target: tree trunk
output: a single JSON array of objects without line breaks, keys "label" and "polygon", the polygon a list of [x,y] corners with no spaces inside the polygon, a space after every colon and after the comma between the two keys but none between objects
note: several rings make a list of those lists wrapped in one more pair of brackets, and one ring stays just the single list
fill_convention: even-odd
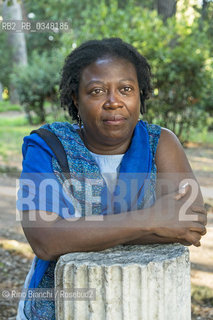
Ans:
[{"label": "tree trunk", "polygon": [[173,16],[176,12],[176,6],[177,0],[157,0],[157,4],[158,14],[162,16],[164,21],[168,20],[166,19]]},{"label": "tree trunk", "polygon": [[[13,62],[13,66],[27,65],[27,52],[26,47],[25,34],[23,33],[9,32],[7,33],[9,46],[11,49]],[[9,6],[7,4],[8,0],[7,0],[3,2],[3,20],[22,20],[22,13],[21,4],[16,1],[18,0],[13,0],[13,5]],[[16,88],[14,88],[11,84],[9,94],[11,103],[19,103],[18,94]]]},{"label": "tree trunk", "polygon": [[208,1],[207,0],[203,0],[202,9],[202,19],[205,20],[207,16]]},{"label": "tree trunk", "polygon": [[39,115],[41,123],[44,123],[45,121],[46,115],[44,105],[44,99],[41,99],[39,103]]},{"label": "tree trunk", "polygon": [[20,103],[19,98],[18,92],[14,85],[11,82],[9,85],[9,95],[10,103],[13,104],[18,104]]},{"label": "tree trunk", "polygon": [[0,83],[0,101],[4,100],[3,99],[2,95],[3,93],[3,87],[1,81]]}]

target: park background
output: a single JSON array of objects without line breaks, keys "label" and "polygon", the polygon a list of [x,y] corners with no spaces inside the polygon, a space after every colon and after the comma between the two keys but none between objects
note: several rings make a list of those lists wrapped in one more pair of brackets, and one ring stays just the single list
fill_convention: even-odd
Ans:
[{"label": "park background", "polygon": [[[44,2],[18,1],[14,0],[0,1],[0,166],[0,288],[21,288],[33,256],[32,252],[24,237],[21,227],[15,220],[15,206],[16,180],[21,170],[21,148],[23,137],[45,122],[62,121],[71,121],[66,112],[60,108],[59,91],[60,72],[65,58],[70,52],[85,40],[109,37],[119,37],[135,46],[148,60],[152,68],[153,94],[147,104],[148,113],[142,118],[148,121],[168,128],[176,133],[183,145],[196,176],[201,185],[206,207],[209,213],[208,234],[204,237],[200,248],[190,248],[192,265],[192,319],[213,319],[213,166],[213,1],[207,0],[85,0],[48,0]],[[2,25],[6,20],[23,20],[27,22],[40,21],[59,22],[59,28],[43,32],[13,32],[3,30]],[[0,319],[15,319],[17,302],[0,300]],[[67,31],[65,22],[70,25]]]}]

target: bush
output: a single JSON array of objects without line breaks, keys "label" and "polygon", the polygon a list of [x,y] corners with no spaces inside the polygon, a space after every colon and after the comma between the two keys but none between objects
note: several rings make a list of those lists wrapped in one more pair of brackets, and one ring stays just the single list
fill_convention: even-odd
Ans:
[{"label": "bush", "polygon": [[11,75],[11,79],[18,91],[21,104],[24,106],[24,109],[28,116],[30,123],[32,123],[32,116],[31,112],[33,111],[36,115],[38,119],[38,122],[44,122],[46,117],[46,112],[44,106],[45,99],[49,101],[53,104],[58,101],[58,95],[59,73],[61,68],[62,62],[62,56],[58,53],[53,56],[48,56],[47,52],[40,54],[35,52],[32,56],[32,58],[28,66],[16,68],[15,72]]}]

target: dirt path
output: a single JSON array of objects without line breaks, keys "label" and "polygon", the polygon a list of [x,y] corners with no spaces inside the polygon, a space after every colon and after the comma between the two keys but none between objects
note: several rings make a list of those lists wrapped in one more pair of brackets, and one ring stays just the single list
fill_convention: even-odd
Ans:
[{"label": "dirt path", "polygon": [[6,119],[11,118],[15,118],[27,115],[23,112],[21,111],[8,111],[6,112],[1,112],[1,118],[5,118]]},{"label": "dirt path", "polygon": [[[20,225],[16,218],[15,201],[16,203],[16,178],[9,177],[5,174],[1,174],[0,177],[0,262],[0,288],[21,288],[29,268],[33,255],[31,250],[26,240]],[[208,233],[202,240],[202,245],[200,248],[190,247],[191,265],[192,266],[191,277],[192,283],[213,290],[213,148],[192,148],[185,150],[188,156],[197,178],[201,185],[204,198],[209,212],[207,229]],[[213,300],[212,304],[200,305],[197,304],[193,305],[193,319],[206,320],[213,319]],[[17,303],[13,301],[2,301],[0,297],[0,320],[14,319],[16,313]]]}]

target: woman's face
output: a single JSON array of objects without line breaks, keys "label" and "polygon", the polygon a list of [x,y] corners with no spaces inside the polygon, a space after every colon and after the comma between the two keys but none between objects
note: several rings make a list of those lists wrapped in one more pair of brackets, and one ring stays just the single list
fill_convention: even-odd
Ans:
[{"label": "woman's face", "polygon": [[87,144],[90,150],[97,153],[108,153],[107,151],[118,149],[120,154],[123,149],[127,149],[130,142],[134,128],[138,121],[140,110],[140,99],[139,88],[136,70],[133,64],[126,60],[117,58],[100,58],[85,68],[82,73],[79,85],[79,91],[78,98],[75,102],[80,116],[83,122],[85,135]]}]

